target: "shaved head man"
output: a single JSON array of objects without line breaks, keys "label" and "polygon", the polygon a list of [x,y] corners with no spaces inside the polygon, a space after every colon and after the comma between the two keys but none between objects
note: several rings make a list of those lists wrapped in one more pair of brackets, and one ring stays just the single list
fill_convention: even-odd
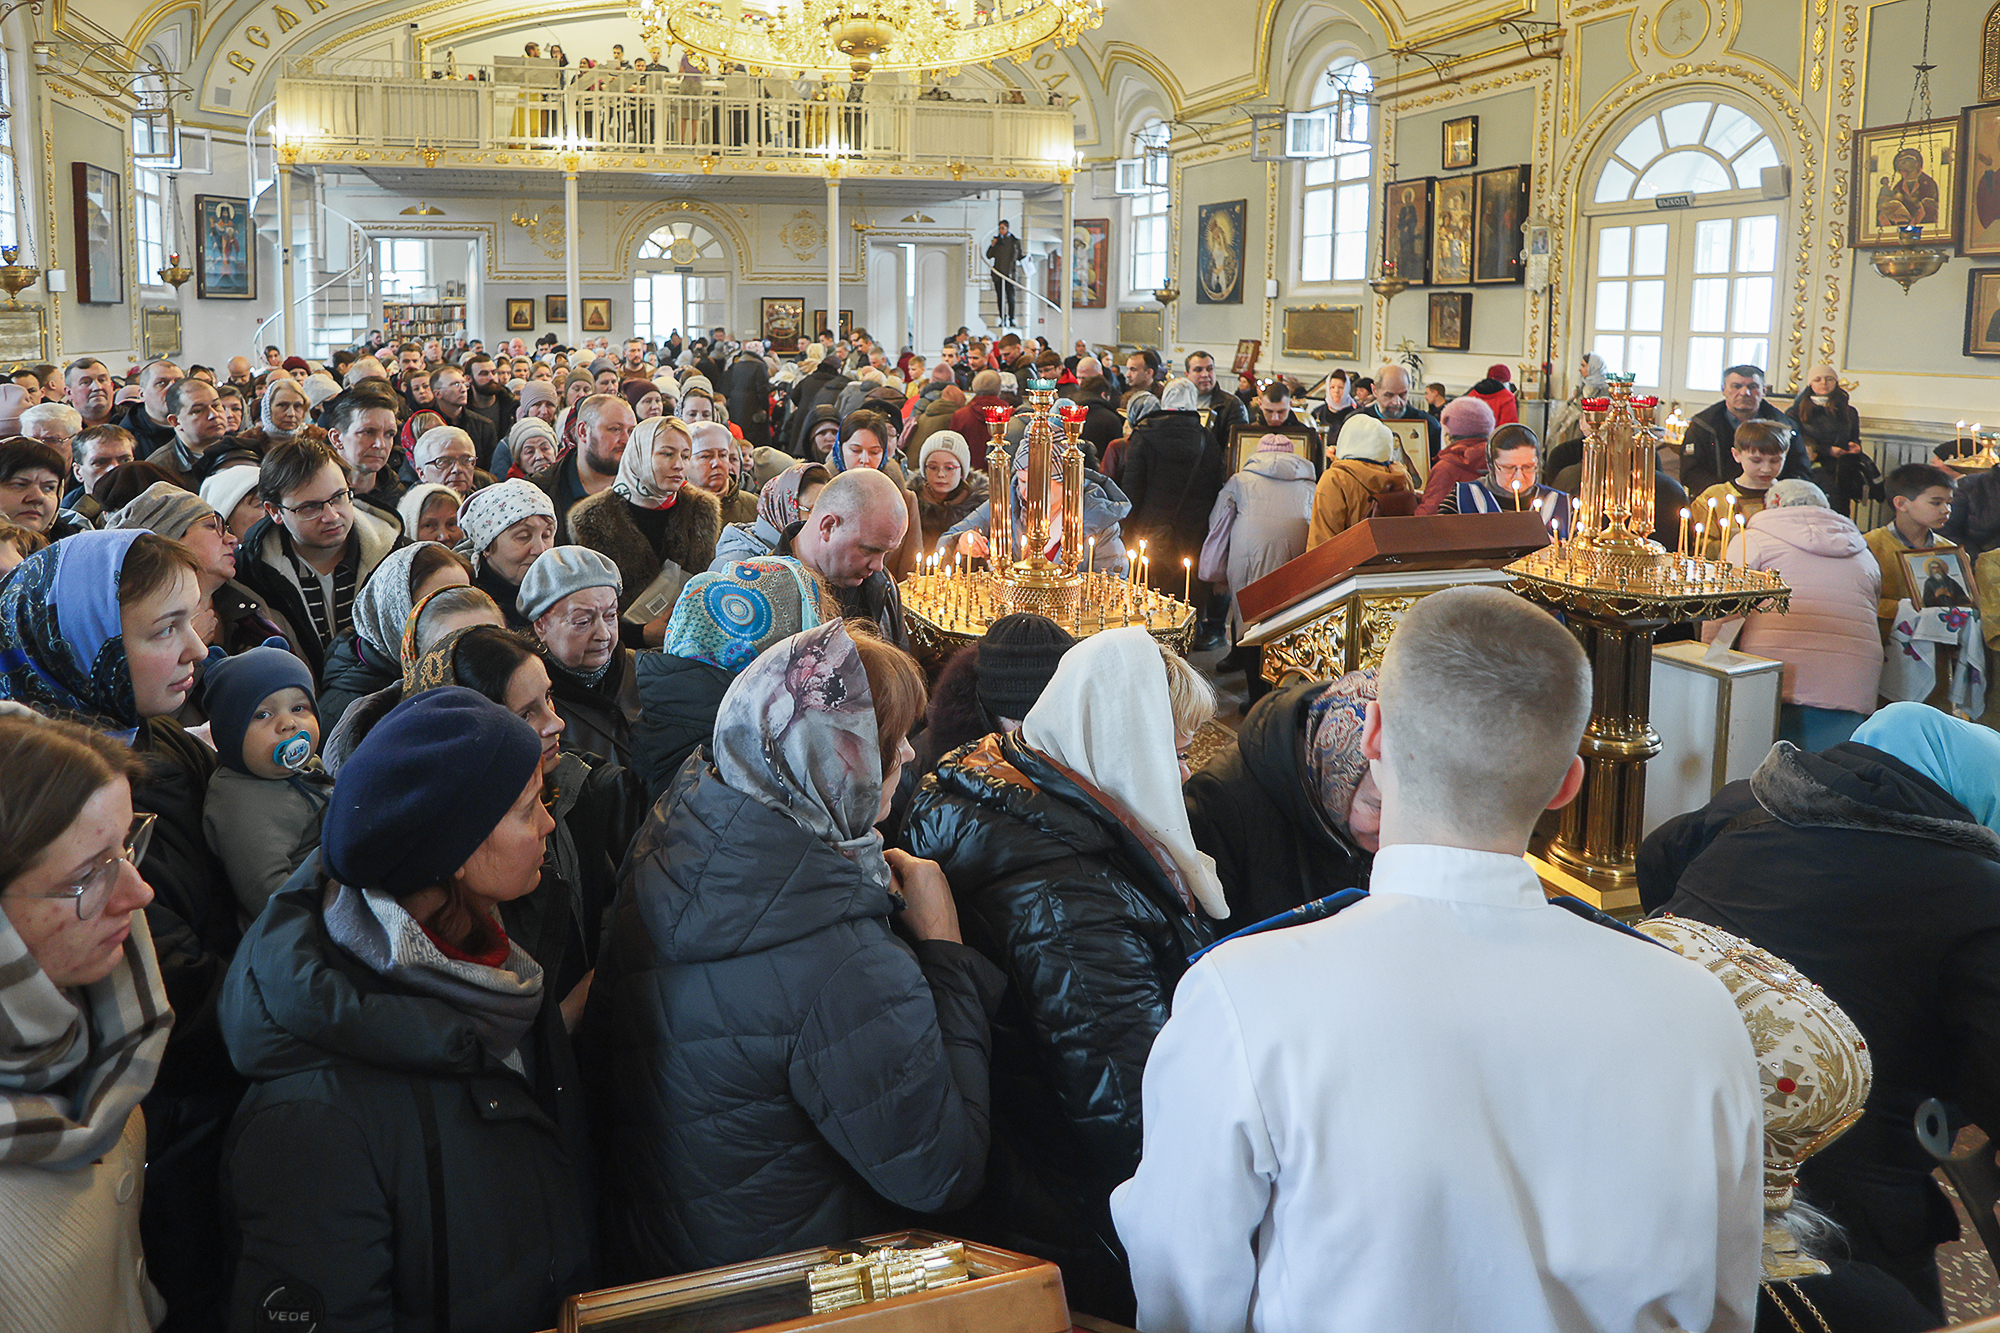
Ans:
[{"label": "shaved head man", "polygon": [[903,541],[909,513],[902,489],[883,472],[868,467],[841,472],[823,489],[809,517],[790,541],[781,544],[777,554],[794,556],[825,580],[840,600],[843,616],[873,620],[887,640],[907,650],[909,643],[896,584],[884,569],[888,559]]}]

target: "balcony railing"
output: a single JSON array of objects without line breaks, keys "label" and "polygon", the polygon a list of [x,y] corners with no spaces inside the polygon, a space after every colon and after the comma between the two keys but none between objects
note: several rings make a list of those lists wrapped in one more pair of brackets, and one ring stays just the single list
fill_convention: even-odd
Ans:
[{"label": "balcony railing", "polygon": [[981,177],[997,168],[1048,176],[1072,160],[1074,121],[1064,99],[1037,105],[1021,93],[916,92],[895,86],[822,85],[773,77],[688,75],[608,69],[565,70],[530,60],[454,71],[453,77],[398,62],[296,60],[289,62],[278,83],[274,132],[307,159],[347,156],[324,149],[414,149],[420,151],[585,151],[598,155],[591,166],[620,167],[622,158],[701,158],[724,170],[770,159],[879,161],[947,165]]}]

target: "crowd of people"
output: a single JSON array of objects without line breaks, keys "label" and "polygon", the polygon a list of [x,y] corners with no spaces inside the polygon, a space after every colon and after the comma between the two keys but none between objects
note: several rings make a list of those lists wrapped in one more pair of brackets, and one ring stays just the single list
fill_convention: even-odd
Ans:
[{"label": "crowd of people", "polygon": [[[1057,1261],[1073,1308],[1158,1333],[1229,1328],[1774,1329],[1913,1331],[1943,1322],[1934,1250],[1949,1232],[1910,1118],[1933,1095],[1982,1125],[1998,1096],[1984,894],[2000,882],[2000,739],[1941,708],[1877,700],[1883,642],[1912,592],[1893,553],[1949,546],[1955,477],[1925,464],[1887,476],[1895,522],[1864,535],[1812,479],[1819,417],[1766,413],[1745,366],[1677,468],[1741,515],[1726,555],[1785,576],[1794,615],[1749,617],[1738,642],[1785,663],[1786,737],[1755,775],[1649,838],[1638,869],[1654,939],[1544,891],[1522,858],[1538,817],[1576,795],[1591,668],[1557,619],[1492,588],[1434,593],[1405,614],[1379,670],[1269,689],[1251,648],[1230,655],[1254,683],[1238,739],[1195,773],[1188,756],[1218,706],[1206,676],[1139,628],[1084,637],[1020,612],[944,661],[915,656],[897,585],[928,556],[990,556],[993,449],[1020,495],[1029,382],[1062,395],[1061,439],[1083,452],[1086,536],[1106,573],[1143,537],[1158,568],[1199,567],[1197,645],[1240,631],[1234,592],[1373,515],[1533,509],[1567,533],[1574,476],[1521,417],[1502,365],[1456,399],[1392,364],[1298,404],[1290,382],[1219,384],[1213,356],[1103,358],[961,333],[930,358],[826,334],[789,357],[714,330],[687,342],[482,350],[373,342],[316,364],[264,348],[263,364],[21,367],[0,393],[0,1327],[40,1330],[548,1329],[569,1295],[923,1225]],[[1816,981],[1773,1000],[1816,1044],[1772,1040],[1739,991],[1745,957]],[[1920,907],[1904,889],[1915,854],[1945,878]]]}]

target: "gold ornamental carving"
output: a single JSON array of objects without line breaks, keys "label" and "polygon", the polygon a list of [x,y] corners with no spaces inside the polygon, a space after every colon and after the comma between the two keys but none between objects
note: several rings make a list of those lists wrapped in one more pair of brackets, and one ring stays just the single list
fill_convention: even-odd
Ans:
[{"label": "gold ornamental carving", "polygon": [[780,241],[790,249],[796,260],[803,262],[809,260],[823,249],[827,240],[827,231],[823,222],[811,212],[803,209],[795,213],[778,234]]},{"label": "gold ornamental carving", "polygon": [[1347,626],[1352,608],[1344,603],[1304,626],[1289,632],[1265,645],[1261,661],[1263,676],[1273,684],[1282,683],[1288,675],[1297,675],[1310,680],[1331,680],[1345,673]]}]

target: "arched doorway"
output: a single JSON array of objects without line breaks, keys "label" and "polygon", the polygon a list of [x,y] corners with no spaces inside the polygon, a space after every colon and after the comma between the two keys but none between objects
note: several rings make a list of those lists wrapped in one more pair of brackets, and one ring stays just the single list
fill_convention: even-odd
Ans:
[{"label": "arched doorway", "polygon": [[1631,374],[1637,390],[1684,402],[1691,409],[1718,397],[1726,367],[1750,363],[1770,373],[1780,295],[1779,266],[1790,206],[1765,169],[1783,167],[1776,138],[1754,112],[1706,90],[1670,103],[1656,103],[1609,136],[1594,169],[1585,205],[1588,283],[1584,350],[1596,351],[1612,372]]},{"label": "arched doorway", "polygon": [[729,291],[731,271],[728,249],[714,233],[700,223],[683,218],[656,228],[641,244],[634,261],[633,312],[634,336],[662,342],[677,331],[689,337],[714,327],[731,325]]}]

